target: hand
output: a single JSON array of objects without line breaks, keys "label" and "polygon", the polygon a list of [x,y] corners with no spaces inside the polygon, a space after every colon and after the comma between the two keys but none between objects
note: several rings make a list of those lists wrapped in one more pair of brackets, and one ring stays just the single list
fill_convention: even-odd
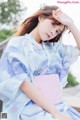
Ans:
[{"label": "hand", "polygon": [[53,13],[52,11],[53,18],[54,18],[58,21],[64,25],[68,26],[67,27],[71,25],[73,22],[73,21],[69,16],[62,12],[60,8],[56,9],[58,10],[53,10]]},{"label": "hand", "polygon": [[72,118],[66,113],[62,112],[58,112],[54,115],[52,116],[55,118],[61,120],[72,120]]}]

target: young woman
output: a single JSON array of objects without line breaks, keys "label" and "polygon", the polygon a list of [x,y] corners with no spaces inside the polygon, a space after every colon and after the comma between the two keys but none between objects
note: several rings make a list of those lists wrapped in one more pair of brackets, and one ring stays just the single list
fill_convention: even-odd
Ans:
[{"label": "young woman", "polygon": [[[66,80],[68,71],[70,66],[78,57],[80,53],[80,33],[74,24],[73,20],[71,18],[61,11],[61,9],[56,6],[45,6],[44,8],[39,10],[32,16],[26,19],[22,24],[18,32],[17,32],[15,37],[10,40],[1,58],[0,63],[0,97],[4,102],[3,112],[7,112],[8,116],[8,120],[55,120],[53,119],[62,120],[79,120],[80,118],[80,113],[79,113],[63,101],[60,103],[52,105],[50,101],[43,96],[35,85],[34,82],[35,81],[34,76],[48,75],[57,74],[63,87],[65,86],[67,82]],[[62,44],[60,39],[63,33],[67,28],[70,30],[74,37],[77,45],[77,47],[70,46],[64,45]]]}]

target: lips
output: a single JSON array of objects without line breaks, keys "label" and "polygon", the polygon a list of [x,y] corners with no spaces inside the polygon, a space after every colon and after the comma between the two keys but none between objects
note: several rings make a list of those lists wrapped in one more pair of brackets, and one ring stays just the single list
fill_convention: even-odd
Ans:
[{"label": "lips", "polygon": [[47,36],[50,40],[50,35],[46,33]]}]

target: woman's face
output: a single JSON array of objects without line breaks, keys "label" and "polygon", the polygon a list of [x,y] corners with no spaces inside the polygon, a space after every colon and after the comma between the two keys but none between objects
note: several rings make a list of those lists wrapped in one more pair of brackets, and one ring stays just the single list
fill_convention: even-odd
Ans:
[{"label": "woman's face", "polygon": [[47,19],[43,18],[45,19],[41,18],[39,21],[38,27],[39,35],[42,41],[47,41],[54,38],[56,36],[60,33],[61,33],[62,29],[63,31],[64,25],[54,25],[54,21],[50,19]]}]

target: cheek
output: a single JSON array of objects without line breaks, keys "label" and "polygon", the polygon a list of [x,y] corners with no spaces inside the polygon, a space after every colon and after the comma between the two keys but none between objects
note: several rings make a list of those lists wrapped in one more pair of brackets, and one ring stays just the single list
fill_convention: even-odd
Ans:
[{"label": "cheek", "polygon": [[39,31],[40,33],[44,33],[48,31],[49,31],[50,26],[44,22],[42,23],[41,23],[39,27]]},{"label": "cheek", "polygon": [[46,26],[44,22],[41,24],[40,25],[40,29],[45,29],[45,25]]},{"label": "cheek", "polygon": [[45,27],[43,23],[39,25],[38,28],[39,34],[43,33],[45,31]]}]

